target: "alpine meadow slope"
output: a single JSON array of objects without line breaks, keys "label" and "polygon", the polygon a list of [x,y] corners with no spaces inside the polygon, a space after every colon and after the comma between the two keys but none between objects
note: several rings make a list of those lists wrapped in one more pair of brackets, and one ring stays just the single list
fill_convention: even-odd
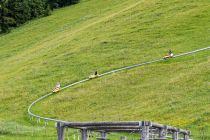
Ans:
[{"label": "alpine meadow slope", "polygon": [[[169,1],[163,0],[108,0],[104,1],[92,0],[82,0],[79,4],[53,11],[51,16],[31,21],[22,26],[11,31],[11,33],[0,35],[0,112],[0,139],[41,139],[56,139],[56,134],[55,129],[50,123],[48,127],[43,129],[43,121],[41,126],[37,125],[36,120],[31,121],[27,115],[27,108],[30,103],[39,97],[48,93],[58,81],[63,86],[85,78],[95,70],[97,70],[101,73],[125,66],[161,58],[166,54],[170,47],[176,54],[210,46],[210,2],[207,0],[173,0]],[[76,86],[65,90],[48,98],[34,107],[33,111],[38,114],[69,121],[110,121],[147,120],[191,130],[193,139],[206,140],[210,139],[210,51],[205,51],[188,56],[172,59],[154,64],[120,72],[97,79],[92,80],[87,83]]]}]

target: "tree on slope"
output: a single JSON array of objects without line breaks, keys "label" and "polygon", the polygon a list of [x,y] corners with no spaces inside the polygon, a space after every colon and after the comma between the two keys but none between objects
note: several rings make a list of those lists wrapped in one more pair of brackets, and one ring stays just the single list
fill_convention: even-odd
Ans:
[{"label": "tree on slope", "polygon": [[52,8],[56,8],[65,6],[77,3],[80,1],[78,0],[0,0],[0,32],[8,32],[11,27],[16,27],[28,21],[29,20],[40,17],[47,16],[49,15],[51,11],[50,6],[51,4]]},{"label": "tree on slope", "polygon": [[51,6],[52,10],[54,8],[62,7],[74,4],[78,3],[80,0],[48,0],[48,2]]},{"label": "tree on slope", "polygon": [[7,8],[8,4],[8,0],[1,0],[0,3],[0,32],[3,32],[4,33],[9,31],[9,27],[15,25],[16,23],[14,18],[12,17],[11,16],[11,11]]},{"label": "tree on slope", "polygon": [[10,27],[16,27],[22,24],[31,19],[44,16],[47,15],[49,15],[50,12],[49,5],[47,2],[47,0],[0,0],[0,20],[1,32],[8,32]]},{"label": "tree on slope", "polygon": [[27,0],[8,0],[8,5],[7,7],[11,12],[10,16],[15,19],[16,23],[15,27],[16,26],[17,26],[24,23],[28,20],[31,19],[30,10],[29,4]]},{"label": "tree on slope", "polygon": [[29,5],[30,9],[31,9],[30,13],[32,18],[35,18],[49,15],[50,12],[49,5],[47,2],[48,1],[42,0],[30,0]]}]

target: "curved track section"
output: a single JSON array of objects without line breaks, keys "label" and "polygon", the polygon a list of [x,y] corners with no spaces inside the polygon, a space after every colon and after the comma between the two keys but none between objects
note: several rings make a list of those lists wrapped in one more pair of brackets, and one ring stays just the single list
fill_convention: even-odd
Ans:
[{"label": "curved track section", "polygon": [[[28,108],[28,114],[33,117],[35,117],[39,119],[42,119],[46,121],[52,121],[59,122],[68,123],[67,121],[56,119],[51,118],[38,115],[34,114],[31,110],[34,105],[39,102],[53,94],[55,93],[50,92],[52,93],[49,93],[39,98],[32,103],[31,104]],[[102,74],[101,73],[99,77],[103,77],[103,76],[111,74],[117,72],[125,70],[130,69],[141,66],[148,65],[150,64],[159,62],[164,60],[166,60],[162,58],[160,59],[159,59],[147,62],[142,63],[129,66],[124,67],[117,69],[106,72]],[[173,58],[184,56],[196,53],[202,51],[209,50],[210,48],[210,46],[205,48],[195,50],[190,52],[182,53],[174,56]],[[65,89],[79,84],[84,83],[90,80],[90,79],[86,78],[88,79],[84,79],[80,81],[70,84],[60,89],[61,91]]]}]

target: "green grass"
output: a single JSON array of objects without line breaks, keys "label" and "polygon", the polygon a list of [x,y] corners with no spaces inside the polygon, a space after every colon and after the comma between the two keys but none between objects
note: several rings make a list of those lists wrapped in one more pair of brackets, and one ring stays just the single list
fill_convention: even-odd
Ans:
[{"label": "green grass", "polygon": [[[0,36],[0,113],[0,139],[56,139],[55,129],[50,127],[46,131],[32,126],[37,126],[35,122],[31,122],[27,116],[27,107],[34,100],[50,91],[58,80],[63,86],[82,79],[88,76],[92,71],[96,69],[101,73],[127,65],[134,64],[161,58],[170,47],[176,54],[209,46],[210,42],[210,2],[207,0],[198,1],[194,0],[188,0],[184,1],[178,0],[164,1],[140,0],[108,0],[104,1],[92,0],[83,0],[79,4],[61,9],[57,10],[50,16],[32,21],[14,30],[9,34]],[[180,127],[191,130],[194,139],[206,140],[210,139],[210,95],[209,97],[210,89],[210,51],[205,51],[200,53],[174,59],[117,73],[101,78],[67,89],[60,94],[53,95],[43,102],[36,105],[33,109],[36,113],[47,116],[72,121],[79,121],[144,120],[149,120],[161,123]]]}]

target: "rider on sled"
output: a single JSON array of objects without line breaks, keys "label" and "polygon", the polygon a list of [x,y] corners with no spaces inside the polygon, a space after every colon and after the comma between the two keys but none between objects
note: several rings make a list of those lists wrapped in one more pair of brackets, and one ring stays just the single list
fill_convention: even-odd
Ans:
[{"label": "rider on sled", "polygon": [[61,86],[62,85],[58,82],[52,92],[55,93],[59,91],[60,91]]},{"label": "rider on sled", "polygon": [[98,77],[99,75],[97,71],[95,71],[94,74],[90,75],[89,78],[89,79],[93,79]]},{"label": "rider on sled", "polygon": [[169,49],[168,53],[165,57],[164,55],[164,59],[173,58],[174,54],[173,56],[173,53],[171,49]]}]

